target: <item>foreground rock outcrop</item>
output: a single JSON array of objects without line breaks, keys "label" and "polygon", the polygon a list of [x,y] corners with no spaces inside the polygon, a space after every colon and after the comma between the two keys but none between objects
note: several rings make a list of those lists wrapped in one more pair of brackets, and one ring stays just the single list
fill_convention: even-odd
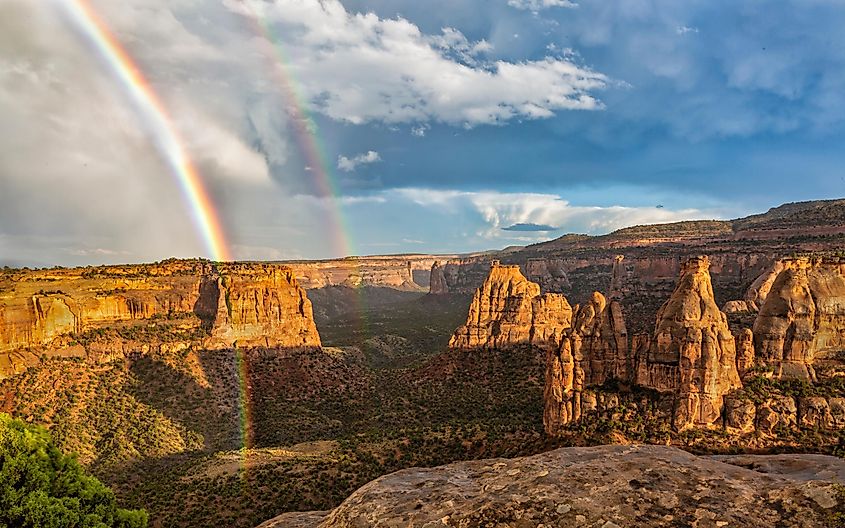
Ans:
[{"label": "foreground rock outcrop", "polygon": [[335,528],[400,526],[407,527],[440,526],[467,527],[504,526],[533,528],[540,526],[573,527],[590,526],[606,528],[642,526],[657,527],[693,526],[704,527],[748,526],[827,527],[834,514],[843,510],[838,491],[845,475],[845,462],[837,458],[815,455],[746,456],[713,458],[696,456],[672,447],[635,445],[561,449],[529,457],[460,462],[430,469],[414,468],[386,475],[362,487],[331,512],[289,513],[262,524],[260,528],[303,527]]},{"label": "foreground rock outcrop", "polygon": [[[117,355],[126,352],[124,344],[141,329],[151,334],[175,327],[185,339],[168,336],[169,346],[194,345],[205,348],[223,348],[242,346],[319,347],[320,339],[313,318],[311,304],[289,267],[271,264],[212,263],[200,260],[170,260],[158,264],[30,271],[14,270],[4,272],[0,279],[0,377],[13,375],[38,362],[41,354],[83,357],[97,347],[108,359],[110,346]],[[95,338],[104,330],[118,332],[121,343],[85,347],[83,343]]]}]

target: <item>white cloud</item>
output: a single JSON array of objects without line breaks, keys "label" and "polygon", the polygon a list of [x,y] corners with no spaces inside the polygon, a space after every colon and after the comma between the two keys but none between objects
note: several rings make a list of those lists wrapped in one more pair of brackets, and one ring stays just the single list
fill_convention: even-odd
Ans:
[{"label": "white cloud", "polygon": [[359,124],[375,121],[389,123],[418,123],[432,121],[471,126],[500,123],[519,118],[547,118],[565,109],[600,109],[603,105],[591,94],[608,84],[605,76],[563,58],[548,57],[538,60],[511,62],[484,58],[492,49],[486,41],[471,42],[457,29],[444,28],[440,34],[426,35],[418,26],[403,18],[383,19],[372,13],[351,13],[337,0],[279,0],[272,2],[261,0],[226,0],[225,6],[247,17],[256,17],[272,27],[289,62],[286,67],[298,81],[305,97],[316,110],[336,120]]},{"label": "white cloud", "polygon": [[354,156],[350,158],[342,155],[338,156],[337,165],[338,169],[347,172],[351,172],[361,165],[370,164],[381,161],[381,158],[378,152],[370,150],[368,152]]},{"label": "white cloud", "polygon": [[515,8],[523,10],[529,10],[535,12],[540,11],[538,10],[554,7],[560,7],[573,8],[578,6],[577,3],[566,0],[508,0],[508,5]]},{"label": "white cloud", "polygon": [[697,33],[699,32],[698,28],[684,25],[683,25],[676,27],[676,31],[678,35],[684,35],[688,33]]},{"label": "white cloud", "polygon": [[427,124],[422,124],[418,126],[412,127],[411,132],[413,136],[418,137],[425,137],[426,133],[430,128]]},{"label": "white cloud", "polygon": [[[435,208],[443,212],[464,208],[474,210],[482,220],[475,235],[490,239],[517,239],[513,233],[503,232],[502,228],[517,224],[532,224],[560,226],[561,231],[601,234],[628,226],[696,219],[721,217],[720,211],[710,211],[691,208],[675,210],[651,207],[599,206],[574,206],[558,195],[539,193],[511,193],[491,191],[475,192],[413,188],[405,188],[386,192],[421,206]],[[548,238],[548,232],[520,232],[519,239],[537,239]]]}]

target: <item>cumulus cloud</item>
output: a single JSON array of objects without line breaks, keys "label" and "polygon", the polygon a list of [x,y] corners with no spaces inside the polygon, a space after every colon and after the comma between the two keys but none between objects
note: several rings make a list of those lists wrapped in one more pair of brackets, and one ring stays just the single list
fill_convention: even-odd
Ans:
[{"label": "cumulus cloud", "polygon": [[378,152],[370,150],[365,153],[354,156],[350,158],[342,155],[338,156],[337,165],[338,169],[347,172],[353,172],[358,166],[362,165],[375,163],[381,161],[381,158]]},{"label": "cumulus cloud", "polygon": [[499,239],[503,237],[502,231],[520,231],[524,234],[545,237],[544,230],[515,228],[517,226],[539,226],[543,227],[560,226],[558,229],[570,232],[601,234],[628,226],[696,219],[721,218],[722,212],[690,208],[675,210],[665,208],[612,206],[574,206],[558,195],[539,193],[512,193],[492,191],[478,192],[416,188],[395,189],[389,193],[419,205],[443,211],[462,209],[470,209],[476,212],[482,221],[477,227],[476,235],[488,239]]},{"label": "cumulus cloud", "polygon": [[492,47],[485,41],[470,42],[458,29],[446,28],[439,34],[426,34],[417,25],[403,18],[387,19],[375,15],[349,12],[339,0],[279,0],[272,2],[261,0],[227,0],[225,4],[235,12],[249,18],[257,18],[271,27],[290,64],[286,65],[301,85],[305,97],[316,110],[336,120],[359,124],[376,121],[387,123],[415,123],[432,121],[471,126],[500,123],[515,119],[547,118],[562,110],[574,109],[591,110],[603,107],[593,94],[607,85],[607,76],[563,58],[546,58],[513,62],[484,58]]},{"label": "cumulus cloud", "polygon": [[517,9],[534,11],[535,12],[544,9],[554,7],[562,7],[573,8],[578,6],[577,3],[566,0],[508,0],[508,5]]},{"label": "cumulus cloud", "polygon": [[[167,161],[172,145],[164,145],[156,128],[149,126],[148,111],[135,100],[60,3],[8,0],[0,5],[0,152],[0,251],[22,261],[42,264],[135,261],[177,256],[209,256],[191,215],[192,208]],[[232,238],[241,238],[238,209],[250,195],[250,212],[266,209],[284,193],[273,192],[269,162],[285,158],[285,120],[260,123],[261,109],[271,109],[275,97],[261,78],[245,71],[259,71],[257,58],[246,52],[225,53],[217,44],[197,35],[193,26],[199,18],[232,17],[230,10],[213,6],[200,13],[189,10],[193,2],[180,0],[165,3],[131,0],[119,4],[97,1],[95,8],[135,61],[166,108],[172,130],[181,138],[182,148],[197,167]],[[216,38],[230,38],[226,24],[215,25]],[[230,49],[248,50],[253,43],[236,39]],[[262,153],[255,144],[277,146]],[[249,80],[232,84],[231,78]],[[263,189],[252,196],[251,187]]]}]

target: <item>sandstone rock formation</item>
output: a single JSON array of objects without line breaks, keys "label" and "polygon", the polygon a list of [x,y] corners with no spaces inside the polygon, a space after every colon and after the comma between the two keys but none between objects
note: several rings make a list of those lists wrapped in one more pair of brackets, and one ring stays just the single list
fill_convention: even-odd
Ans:
[{"label": "sandstone rock formation", "polygon": [[841,364],[844,358],[840,357],[845,347],[845,261],[838,259],[804,258],[792,258],[782,260],[782,269],[772,283],[753,328],[757,361],[772,368],[776,377],[789,377],[816,380],[816,364],[829,365]]},{"label": "sandstone rock formation", "polygon": [[769,266],[751,285],[747,291],[744,298],[747,308],[752,311],[758,311],[765,301],[777,277],[784,269],[784,262],[778,259]]},{"label": "sandstone rock formation", "polygon": [[572,310],[564,296],[559,294],[541,294],[539,286],[524,277],[517,266],[506,266],[493,262],[487,280],[476,292],[471,303],[466,324],[456,330],[449,343],[451,348],[474,348],[478,347],[501,348],[521,344],[530,344],[548,346],[558,346],[564,331],[571,325]]},{"label": "sandstone rock formation", "polygon": [[449,293],[449,290],[443,269],[438,261],[435,261],[431,268],[430,274],[429,293],[436,295],[440,295]]},{"label": "sandstone rock formation", "polygon": [[295,261],[283,262],[284,265],[292,270],[300,286],[308,290],[330,286],[338,286],[359,287],[363,286],[384,287],[408,291],[425,291],[429,284],[429,273],[434,263],[455,257],[451,255],[402,255],[400,256],[364,256],[318,261]]},{"label": "sandstone rock formation", "polygon": [[659,311],[654,337],[645,357],[638,358],[636,377],[637,384],[660,391],[674,391],[678,396],[673,424],[679,428],[692,424],[709,425],[720,419],[724,394],[742,386],[736,367],[736,345],[727,323],[727,319],[715,303],[709,272],[709,260],[705,257],[696,257],[683,264],[680,278],[673,294]]},{"label": "sandstone rock formation", "polygon": [[217,282],[218,296],[217,309],[211,332],[211,343],[220,347],[249,346],[320,347],[320,341],[314,321],[311,304],[304,290],[298,286],[291,270],[285,268],[244,264],[232,264],[221,269]]},{"label": "sandstone rock formation", "polygon": [[[564,293],[571,303],[584,303],[596,289],[602,291],[614,275],[621,278],[622,303],[625,308],[627,326],[630,333],[651,332],[656,311],[673,289],[682,263],[692,256],[706,253],[710,255],[712,283],[720,305],[730,299],[745,300],[751,313],[755,313],[766,293],[768,278],[776,269],[778,260],[798,252],[840,251],[845,230],[845,199],[791,204],[775,208],[764,214],[725,222],[684,222],[627,228],[603,236],[566,235],[551,241],[491,254],[464,256],[452,259],[442,266],[449,291],[456,293],[471,293],[482,284],[487,274],[490,259],[500,258],[503,263],[520,265],[528,279],[538,283],[544,292]],[[624,261],[617,264],[616,256],[624,253]],[[614,289],[608,292],[608,297],[614,297]]]},{"label": "sandstone rock formation", "polygon": [[630,376],[630,356],[628,352],[628,339],[620,304],[616,301],[608,302],[602,294],[595,291],[589,302],[577,308],[572,327],[566,334],[559,347],[548,349],[545,387],[544,392],[544,423],[547,431],[554,435],[564,425],[576,420],[596,407],[584,396],[584,389],[589,386],[600,385],[611,379],[627,382]]},{"label": "sandstone rock formation", "polygon": [[756,312],[759,309],[756,305],[748,301],[742,300],[730,300],[725,303],[722,308],[722,311],[727,314],[735,313],[740,314]]},{"label": "sandstone rock formation", "polygon": [[[698,457],[672,447],[634,445],[561,449],[529,457],[458,462],[434,468],[412,468],[384,476],[362,487],[331,512],[290,513],[262,524],[260,528],[302,527],[337,528],[393,526],[415,527],[434,526],[474,527],[487,526],[564,527],[589,526],[605,528],[637,526],[660,527],[689,526],[745,526],[823,527],[840,508],[837,487],[845,477],[845,462],[837,458],[817,455],[742,456]],[[748,468],[759,467],[762,473]]]},{"label": "sandstone rock formation", "polygon": [[736,347],[736,364],[738,373],[741,379],[754,367],[755,363],[754,337],[753,333],[750,329],[746,328],[740,331],[735,337]]},{"label": "sandstone rock formation", "polygon": [[152,321],[173,319],[184,320],[181,324],[189,326],[195,322],[209,333],[211,339],[193,344],[207,348],[246,346],[316,347],[321,344],[312,316],[311,305],[303,289],[299,287],[290,269],[282,265],[213,263],[199,260],[182,261],[170,260],[158,264],[32,271],[18,270],[0,275],[0,377],[16,374],[36,363],[41,352],[53,355],[101,355],[106,358],[124,353],[123,344],[118,343],[115,350],[82,349],[74,340],[85,332],[106,328],[131,328]]}]

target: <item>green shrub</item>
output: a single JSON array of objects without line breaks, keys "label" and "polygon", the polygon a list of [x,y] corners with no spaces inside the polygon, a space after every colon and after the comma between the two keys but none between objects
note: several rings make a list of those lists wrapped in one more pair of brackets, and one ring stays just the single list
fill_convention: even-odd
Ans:
[{"label": "green shrub", "polygon": [[29,425],[0,412],[0,528],[12,527],[29,528],[106,528],[110,527],[127,528],[143,528],[147,526],[148,516],[143,510],[127,510],[118,508],[112,491],[95,478],[85,474],[75,458],[62,454],[53,444],[47,431],[40,427]]}]

